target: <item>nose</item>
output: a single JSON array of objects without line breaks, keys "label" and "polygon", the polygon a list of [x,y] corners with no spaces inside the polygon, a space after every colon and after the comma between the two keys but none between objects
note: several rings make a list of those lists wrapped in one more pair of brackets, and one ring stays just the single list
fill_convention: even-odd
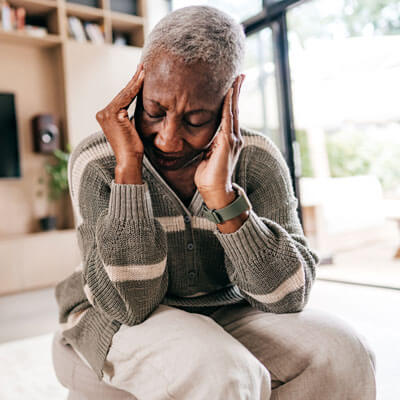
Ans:
[{"label": "nose", "polygon": [[179,122],[171,118],[165,117],[155,137],[154,141],[154,145],[161,151],[165,153],[177,153],[183,151],[183,143],[179,132],[180,124]]}]

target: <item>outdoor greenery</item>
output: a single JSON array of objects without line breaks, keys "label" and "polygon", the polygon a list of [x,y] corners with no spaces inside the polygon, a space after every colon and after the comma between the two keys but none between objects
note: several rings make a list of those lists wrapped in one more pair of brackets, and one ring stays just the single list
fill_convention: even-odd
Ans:
[{"label": "outdoor greenery", "polygon": [[[326,135],[326,145],[331,177],[340,177],[360,175],[375,175],[380,182],[384,191],[395,193],[400,190],[400,146],[383,133],[380,136],[375,133],[369,133],[357,131],[341,131],[332,133]],[[300,145],[302,169],[302,177],[313,177],[314,175],[309,153],[306,130],[296,130],[296,138]]]},{"label": "outdoor greenery", "polygon": [[310,159],[309,148],[307,140],[307,134],[305,130],[296,130],[296,139],[300,146],[301,162],[302,176],[305,177],[313,177],[314,175],[312,164]]},{"label": "outdoor greenery", "polygon": [[288,16],[289,36],[296,36],[298,40],[304,47],[307,40],[316,38],[323,39],[330,39],[361,36],[368,35],[396,35],[400,34],[400,2],[396,0],[312,0],[294,8],[289,11]]},{"label": "outdoor greenery", "polygon": [[365,132],[348,132],[343,131],[325,136],[331,176],[334,177],[371,174],[376,176],[379,180],[384,190],[388,192],[395,192],[399,190],[400,186],[400,146],[389,139],[385,140],[384,134],[380,135],[373,133],[369,134]]},{"label": "outdoor greenery", "polygon": [[396,34],[400,34],[400,2],[397,0],[344,0],[341,13],[338,17],[343,21],[349,36],[358,36],[363,34],[366,30],[370,30],[370,33],[387,35]]}]

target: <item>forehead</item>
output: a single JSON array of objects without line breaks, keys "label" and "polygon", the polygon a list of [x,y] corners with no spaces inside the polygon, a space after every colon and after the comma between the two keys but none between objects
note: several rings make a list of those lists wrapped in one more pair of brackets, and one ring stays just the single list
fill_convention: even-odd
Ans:
[{"label": "forehead", "polygon": [[176,57],[168,55],[165,54],[145,67],[146,73],[143,88],[144,97],[158,101],[178,101],[183,98],[191,108],[195,107],[216,108],[221,104],[222,99],[222,95],[216,92],[215,87],[212,82],[209,68],[206,64],[199,63],[188,65]]}]

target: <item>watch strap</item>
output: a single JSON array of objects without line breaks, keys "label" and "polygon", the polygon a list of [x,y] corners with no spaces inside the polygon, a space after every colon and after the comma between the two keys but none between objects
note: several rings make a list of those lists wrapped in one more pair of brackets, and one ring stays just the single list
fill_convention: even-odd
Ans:
[{"label": "watch strap", "polygon": [[210,210],[204,203],[203,206],[203,216],[212,222],[217,223],[215,224],[221,223],[236,217],[243,212],[251,209],[252,208],[251,204],[244,190],[238,185],[232,182],[232,186],[239,195],[234,201],[225,207],[220,209],[214,209]]}]

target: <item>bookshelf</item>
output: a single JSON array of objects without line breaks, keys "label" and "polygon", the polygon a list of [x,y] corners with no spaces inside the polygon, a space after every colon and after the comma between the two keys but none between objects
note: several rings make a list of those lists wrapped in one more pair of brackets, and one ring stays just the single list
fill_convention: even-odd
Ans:
[{"label": "bookshelf", "polygon": [[[43,172],[44,164],[50,156],[33,153],[31,122],[32,117],[40,113],[54,114],[59,122],[62,150],[68,142],[74,148],[80,140],[99,129],[95,116],[97,111],[106,105],[126,84],[136,69],[146,33],[147,18],[146,14],[147,0],[98,0],[6,0],[12,8],[23,7],[26,12],[25,23],[45,28],[47,33],[35,36],[25,30],[6,30],[0,26],[0,91],[15,93],[22,176],[20,179],[0,180],[0,254],[2,261],[0,268],[0,295],[9,292],[14,292],[52,285],[69,274],[78,264],[80,259],[70,198],[58,204],[56,214],[58,221],[56,231],[41,232],[37,219],[47,214],[46,204],[35,196],[37,188],[37,179]],[[68,16],[78,17],[83,22],[91,22],[103,25],[104,43],[80,42],[69,36]],[[118,35],[126,38],[127,45],[114,45],[114,40]]]},{"label": "bookshelf", "polygon": [[76,17],[83,23],[92,23],[100,25],[104,43],[92,42],[86,33],[87,44],[100,45],[115,45],[115,38],[119,36],[125,38],[127,46],[142,48],[146,31],[145,22],[146,18],[145,13],[144,0],[77,0],[73,1],[59,0],[7,0],[8,4],[14,8],[22,7],[26,10],[25,24],[43,28],[48,31],[43,35],[29,33],[26,29],[22,30],[13,29],[7,30],[0,24],[0,42],[7,43],[28,44],[32,46],[45,47],[59,46],[67,41],[76,40],[69,31],[68,17]]}]

